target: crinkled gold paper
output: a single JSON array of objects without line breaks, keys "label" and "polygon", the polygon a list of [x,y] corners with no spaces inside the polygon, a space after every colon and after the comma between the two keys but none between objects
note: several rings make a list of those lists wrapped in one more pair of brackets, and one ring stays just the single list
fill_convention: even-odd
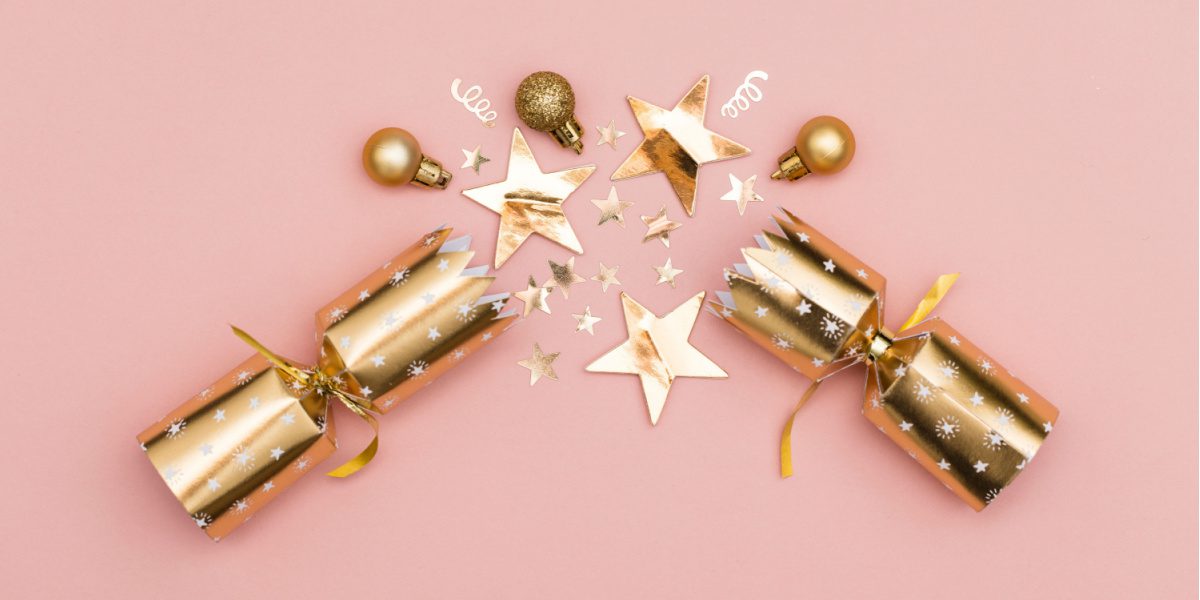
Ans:
[{"label": "crinkled gold paper", "polygon": [[787,211],[776,220],[781,233],[763,232],[756,247],[743,249],[744,262],[725,272],[730,291],[717,293],[718,301],[709,304],[715,313],[802,374],[818,381],[854,364],[867,363],[867,380],[863,414],[952,491],[978,511],[985,507],[1028,465],[1058,418],[1057,409],[947,324],[932,317],[894,335],[881,328],[885,278]]},{"label": "crinkled gold paper", "polygon": [[[514,323],[514,313],[505,309],[508,294],[486,294],[494,278],[486,276],[487,267],[468,267],[473,254],[467,237],[449,240],[449,228],[432,232],[321,309],[316,317],[321,353],[317,368],[340,381],[347,392],[373,400],[376,411],[385,412],[478,350]],[[261,356],[255,355],[137,436],[152,464],[191,517],[210,537],[220,540],[292,483],[331,455],[336,447],[330,398],[306,389]]]}]

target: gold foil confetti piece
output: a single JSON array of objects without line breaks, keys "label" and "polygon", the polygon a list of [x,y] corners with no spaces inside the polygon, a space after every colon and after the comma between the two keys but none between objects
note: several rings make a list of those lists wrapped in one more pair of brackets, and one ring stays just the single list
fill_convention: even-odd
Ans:
[{"label": "gold foil confetti piece", "polygon": [[605,266],[602,260],[599,264],[599,272],[590,279],[599,282],[602,287],[602,292],[607,292],[609,285],[622,285],[616,276],[620,266],[615,266],[610,268]]},{"label": "gold foil confetti piece", "polygon": [[594,199],[590,201],[601,211],[601,215],[597,225],[602,225],[609,221],[615,221],[620,227],[625,228],[624,214],[624,210],[634,205],[633,202],[623,201],[619,199],[615,186],[610,186],[610,190],[606,199],[602,200]]},{"label": "gold foil confetti piece", "polygon": [[556,263],[552,260],[547,260],[553,277],[542,286],[548,289],[558,288],[562,293],[564,298],[568,298],[569,288],[576,283],[581,283],[587,280],[574,272],[574,257],[570,257],[565,264],[560,264]]},{"label": "gold foil confetti piece", "polygon": [[763,202],[765,199],[754,191],[757,175],[753,175],[744,181],[739,179],[730,172],[729,179],[731,187],[730,191],[723,195],[720,199],[726,201],[732,201],[736,202],[739,215],[744,215],[748,203],[753,202]]},{"label": "gold foil confetti piece", "polygon": [[530,370],[530,386],[532,386],[543,376],[553,380],[559,379],[552,367],[552,363],[557,359],[560,353],[556,352],[547,354],[543,352],[538,344],[534,343],[533,350],[533,354],[530,358],[521,360],[517,364]]},{"label": "gold foil confetti piece", "polygon": [[642,240],[643,243],[655,239],[660,240],[664,246],[669,248],[670,244],[669,240],[669,236],[671,232],[682,226],[679,222],[670,221],[667,217],[667,211],[664,205],[656,215],[650,216],[642,216],[641,219],[648,229]]},{"label": "gold foil confetti piece", "polygon": [[616,149],[617,140],[627,133],[616,129],[614,118],[606,127],[595,126],[601,138],[597,140],[596,145],[608,144],[612,149]]},{"label": "gold foil confetti piece", "polygon": [[469,168],[478,174],[482,165],[490,160],[481,153],[481,146],[477,145],[473,150],[462,149],[465,159],[460,168]]},{"label": "gold foil confetti piece", "polygon": [[672,288],[676,288],[676,277],[685,271],[673,267],[671,259],[669,257],[663,266],[659,267],[652,267],[659,277],[654,285],[659,285],[665,283],[669,284]]},{"label": "gold foil confetti piece", "polygon": [[585,306],[585,311],[581,314],[571,314],[577,321],[575,332],[587,331],[589,334],[594,335],[593,326],[603,319],[593,316],[590,311],[590,306]]}]

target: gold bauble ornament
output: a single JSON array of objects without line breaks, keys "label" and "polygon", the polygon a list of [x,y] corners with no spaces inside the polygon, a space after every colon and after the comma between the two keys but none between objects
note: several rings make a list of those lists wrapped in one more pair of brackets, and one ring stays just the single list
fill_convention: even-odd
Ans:
[{"label": "gold bauble ornament", "polygon": [[419,143],[414,136],[404,129],[391,127],[378,130],[364,144],[362,155],[363,168],[372,179],[381,184],[389,186],[397,186],[409,183],[423,187],[444,189],[453,176],[439,162],[422,154]]},{"label": "gold bauble ornament", "polygon": [[854,135],[848,125],[836,117],[826,115],[811,119],[801,127],[796,139],[795,146],[779,157],[779,169],[771,175],[772,179],[796,180],[810,173],[827,175],[839,172],[849,164],[854,156],[856,147]]},{"label": "gold bauble ornament", "polygon": [[516,110],[521,120],[528,126],[539,131],[548,132],[561,146],[570,148],[580,155],[583,148],[581,141],[583,131],[574,115],[575,103],[575,95],[569,82],[561,75],[548,71],[539,71],[528,76],[519,84],[515,99]]}]

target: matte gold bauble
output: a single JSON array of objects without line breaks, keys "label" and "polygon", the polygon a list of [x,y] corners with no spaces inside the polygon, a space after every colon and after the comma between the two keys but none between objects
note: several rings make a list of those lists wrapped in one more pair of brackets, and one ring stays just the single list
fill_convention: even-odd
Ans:
[{"label": "matte gold bauble", "polygon": [[841,171],[851,162],[856,150],[855,138],[849,126],[836,117],[826,115],[811,119],[801,127],[796,139],[795,146],[783,154],[779,159],[779,170],[772,174],[772,179],[782,179],[795,180],[810,173],[831,174]]},{"label": "matte gold bauble", "polygon": [[397,186],[409,183],[424,187],[444,189],[451,179],[453,174],[443,169],[439,162],[423,155],[418,142],[415,137],[404,129],[389,127],[375,132],[364,145],[362,156],[363,168],[372,179],[381,184],[389,186]]},{"label": "matte gold bauble", "polygon": [[518,115],[527,126],[537,130],[549,133],[561,146],[571,148],[578,154],[582,152],[581,140],[583,132],[574,115],[575,103],[575,95],[570,83],[561,75],[548,71],[540,71],[527,76],[519,85],[516,93],[515,104]]}]

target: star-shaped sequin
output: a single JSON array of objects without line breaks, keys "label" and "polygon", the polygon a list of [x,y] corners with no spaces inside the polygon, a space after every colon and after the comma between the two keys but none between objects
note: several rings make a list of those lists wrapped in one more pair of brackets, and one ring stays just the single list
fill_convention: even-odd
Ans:
[{"label": "star-shaped sequin", "polygon": [[528,282],[528,286],[526,290],[515,292],[513,295],[524,303],[524,308],[522,314],[523,317],[528,317],[531,312],[535,309],[541,310],[547,314],[551,314],[550,308],[547,303],[547,300],[550,290],[544,287],[537,285],[534,279],[530,277]]},{"label": "star-shaped sequin", "polygon": [[673,267],[671,259],[669,257],[663,266],[659,267],[652,267],[658,275],[658,278],[655,285],[666,283],[675,289],[676,285],[675,278],[684,271]]},{"label": "star-shaped sequin", "polygon": [[611,148],[616,149],[616,144],[618,139],[627,133],[617,130],[615,123],[615,118],[605,127],[595,126],[598,132],[600,137],[595,145],[609,144]]},{"label": "star-shaped sequin", "polygon": [[599,272],[590,279],[600,283],[602,287],[602,292],[606,292],[610,285],[621,285],[621,282],[617,279],[616,275],[620,267],[616,266],[609,268],[605,266],[603,262],[599,262]]},{"label": "star-shaped sequin", "polygon": [[565,264],[558,264],[551,260],[548,261],[552,274],[552,278],[541,286],[547,289],[558,288],[562,293],[564,298],[568,297],[569,288],[576,283],[585,282],[584,278],[575,273],[574,268],[574,257],[570,257]]},{"label": "star-shaped sequin", "polygon": [[730,173],[729,178],[731,190],[722,196],[721,200],[736,202],[739,215],[744,215],[748,203],[753,202],[763,202],[764,198],[753,190],[756,181],[757,175],[753,175],[749,178],[743,181]]},{"label": "star-shaped sequin", "polygon": [[576,332],[586,331],[590,334],[594,335],[593,326],[603,319],[593,316],[590,312],[590,306],[585,306],[585,311],[581,314],[571,314],[577,321]]},{"label": "star-shaped sequin", "polygon": [[474,149],[470,151],[462,149],[465,159],[460,168],[469,168],[473,170],[478,174],[481,166],[485,163],[491,160],[481,154],[481,148],[478,144]]},{"label": "star-shaped sequin", "polygon": [[624,229],[625,224],[624,219],[624,210],[632,206],[634,202],[624,201],[619,199],[615,186],[611,186],[607,198],[603,200],[593,199],[590,201],[602,212],[597,225],[602,225],[609,221],[614,221]]},{"label": "star-shaped sequin", "polygon": [[653,239],[659,239],[665,247],[670,247],[669,234],[681,226],[678,222],[670,221],[667,217],[666,207],[662,207],[656,215],[650,216],[642,216],[641,218],[648,229],[642,241],[644,243]]},{"label": "star-shaped sequin", "polygon": [[543,376],[553,380],[558,380],[557,376],[552,367],[552,363],[556,360],[560,353],[556,352],[548,354],[542,352],[538,343],[534,343],[533,354],[530,358],[519,361],[519,365],[530,370],[530,385],[532,386]]}]

